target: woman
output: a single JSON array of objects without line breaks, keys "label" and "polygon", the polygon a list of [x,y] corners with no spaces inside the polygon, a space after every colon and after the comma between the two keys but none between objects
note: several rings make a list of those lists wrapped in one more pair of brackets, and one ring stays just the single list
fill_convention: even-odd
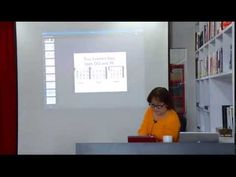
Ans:
[{"label": "woman", "polygon": [[172,136],[174,142],[178,141],[179,134],[180,128],[180,123],[179,118],[177,114],[174,110],[171,97],[170,94],[166,88],[161,87],[157,87],[150,92],[147,98],[149,105],[145,113],[143,121],[139,130],[138,131],[139,135],[149,136],[153,136],[157,138],[157,141],[161,141],[163,140],[163,136],[168,135]]}]

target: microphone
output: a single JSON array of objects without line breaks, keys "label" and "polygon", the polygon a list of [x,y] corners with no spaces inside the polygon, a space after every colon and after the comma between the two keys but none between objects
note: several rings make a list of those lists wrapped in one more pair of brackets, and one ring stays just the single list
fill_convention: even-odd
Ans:
[{"label": "microphone", "polygon": [[157,124],[157,120],[155,120],[153,119],[154,124],[153,124],[150,132],[149,135],[152,135],[153,128],[155,124],[156,122]]}]

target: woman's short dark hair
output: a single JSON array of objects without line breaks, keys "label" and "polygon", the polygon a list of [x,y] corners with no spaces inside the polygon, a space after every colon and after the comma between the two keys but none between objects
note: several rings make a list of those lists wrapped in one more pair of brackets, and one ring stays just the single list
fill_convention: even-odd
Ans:
[{"label": "woman's short dark hair", "polygon": [[174,109],[171,95],[170,93],[166,88],[162,87],[157,87],[153,89],[149,94],[147,98],[148,103],[151,103],[152,98],[156,98],[157,99],[161,102],[165,103],[167,105],[167,109]]}]

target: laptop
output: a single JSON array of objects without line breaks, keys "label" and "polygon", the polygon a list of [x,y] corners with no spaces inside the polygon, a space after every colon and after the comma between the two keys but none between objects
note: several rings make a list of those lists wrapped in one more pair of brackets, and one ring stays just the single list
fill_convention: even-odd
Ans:
[{"label": "laptop", "polygon": [[218,143],[219,141],[219,134],[214,132],[180,132],[179,138],[179,142],[193,142],[200,143],[204,142],[211,143]]},{"label": "laptop", "polygon": [[129,143],[138,142],[136,143],[141,142],[157,142],[155,137],[147,136],[128,136],[128,141]]}]

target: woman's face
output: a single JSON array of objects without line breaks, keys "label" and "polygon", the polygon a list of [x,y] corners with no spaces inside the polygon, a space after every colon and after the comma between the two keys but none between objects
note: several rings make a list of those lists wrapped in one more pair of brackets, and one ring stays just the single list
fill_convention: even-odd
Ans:
[{"label": "woman's face", "polygon": [[164,115],[162,114],[166,113],[167,109],[167,105],[165,103],[158,101],[160,100],[156,98],[152,98],[151,101],[151,103],[149,104],[153,111],[158,115]]}]

